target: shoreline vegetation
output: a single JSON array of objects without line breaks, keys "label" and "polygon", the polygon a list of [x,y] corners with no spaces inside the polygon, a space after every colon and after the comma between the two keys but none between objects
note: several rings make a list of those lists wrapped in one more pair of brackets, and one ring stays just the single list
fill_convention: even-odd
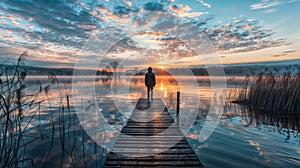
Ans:
[{"label": "shoreline vegetation", "polygon": [[272,125],[278,128],[277,131],[281,134],[286,134],[286,140],[290,139],[291,136],[299,136],[300,130],[300,68],[297,66],[294,67],[286,68],[284,72],[280,74],[278,68],[272,69],[267,68],[262,72],[258,73],[253,79],[246,75],[243,86],[240,88],[235,88],[234,91],[230,91],[229,95],[229,99],[232,100],[231,103],[240,105],[242,109],[248,116],[249,120],[249,124],[255,124],[256,126],[263,125]]},{"label": "shoreline vegetation", "polygon": [[[99,167],[103,164],[105,156],[105,149],[102,148],[89,137],[81,126],[73,107],[70,102],[70,96],[64,85],[58,80],[54,74],[49,73],[48,77],[49,83],[43,84],[38,81],[39,87],[27,94],[25,81],[27,74],[26,70],[22,65],[28,54],[25,51],[19,58],[16,64],[11,68],[7,68],[2,65],[0,65],[0,125],[0,167],[93,167]],[[54,102],[51,94],[57,95]],[[47,109],[42,109],[42,106],[47,106]]]},{"label": "shoreline vegetation", "polygon": [[262,72],[256,75],[255,78],[250,78],[250,75],[245,77],[244,85],[242,88],[238,89],[236,95],[238,96],[231,102],[239,104],[245,105],[262,110],[269,111],[279,111],[277,110],[300,113],[300,68],[296,66],[296,69],[293,73],[291,68],[287,68],[283,74],[278,75],[279,69],[274,69],[274,70],[267,68]]}]

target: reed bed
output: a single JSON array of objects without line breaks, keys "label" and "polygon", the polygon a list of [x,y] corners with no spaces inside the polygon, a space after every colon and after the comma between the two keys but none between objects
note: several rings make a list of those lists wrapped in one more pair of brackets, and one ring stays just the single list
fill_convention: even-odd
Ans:
[{"label": "reed bed", "polygon": [[[30,142],[26,141],[30,135],[27,134],[27,129],[30,124],[32,120],[40,111],[40,101],[36,99],[42,91],[40,90],[34,93],[28,94],[25,93],[26,84],[25,86],[24,82],[27,74],[26,74],[25,70],[20,67],[27,55],[27,53],[23,53],[19,58],[17,62],[13,68],[8,68],[1,64],[0,81],[0,167],[18,167],[28,161],[32,161],[26,157],[27,148],[26,147]],[[36,140],[34,137],[31,141],[32,142]]]},{"label": "reed bed", "polygon": [[242,87],[235,90],[235,93],[229,93],[232,95],[236,95],[235,99],[231,102],[246,105],[260,110],[269,111],[284,111],[300,113],[300,70],[297,66],[295,71],[293,73],[291,68],[287,68],[284,74],[278,75],[279,70],[277,69],[272,70],[267,68],[262,72],[261,72],[253,78],[246,76],[244,84]]},{"label": "reed bed", "polygon": [[[46,85],[38,81],[39,84],[37,90],[28,92],[26,89],[26,70],[23,65],[28,53],[24,52],[19,58],[16,64],[11,68],[7,68],[4,64],[0,64],[0,152],[0,167],[102,167],[106,151],[91,139],[82,128],[70,100],[70,96],[64,82],[58,81],[55,74],[49,73],[48,77],[49,81]],[[50,94],[56,94],[58,101],[54,103],[51,98]],[[47,110],[42,111],[41,106],[47,104]]]}]

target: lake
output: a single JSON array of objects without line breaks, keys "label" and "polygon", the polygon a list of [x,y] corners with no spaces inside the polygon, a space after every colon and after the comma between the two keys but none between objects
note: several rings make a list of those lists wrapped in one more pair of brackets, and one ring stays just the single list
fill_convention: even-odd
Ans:
[{"label": "lake", "polygon": [[[207,77],[186,77],[158,76],[156,85],[154,89],[154,98],[161,98],[175,119],[176,115],[177,90],[181,93],[180,115],[183,124],[187,115],[193,117],[192,113],[196,115],[191,125],[186,127],[182,125],[183,131],[188,131],[186,136],[190,144],[205,167],[298,167],[300,163],[300,152],[299,127],[293,128],[290,123],[299,126],[299,117],[280,116],[273,114],[266,114],[249,109],[235,104],[231,104],[227,98],[223,113],[218,124],[211,135],[203,142],[199,141],[199,137],[203,128],[205,122],[214,122],[215,118],[208,118],[213,95],[211,82],[211,78]],[[41,106],[42,111],[41,120],[46,125],[51,122],[49,111],[53,110],[54,121],[58,114],[58,108],[61,102],[60,96],[65,97],[67,92],[72,99],[71,104],[72,109],[70,113],[74,114],[74,107],[77,111],[77,116],[83,125],[83,129],[89,137],[87,143],[93,143],[95,139],[97,145],[108,149],[113,145],[113,141],[118,135],[116,132],[120,131],[130,116],[132,107],[134,107],[139,98],[146,98],[146,89],[144,85],[143,76],[128,77],[124,76],[115,76],[111,77],[79,77],[78,80],[73,81],[73,86],[76,85],[75,90],[72,90],[72,77],[58,77],[59,85],[51,84],[51,89],[48,94],[49,101],[43,102]],[[39,87],[37,80],[41,81],[42,86],[47,85],[48,81],[47,77],[27,77],[27,92],[31,92]],[[97,104],[96,108],[100,110],[95,113],[89,113],[85,110],[78,112],[84,103],[84,99],[89,99],[93,95]],[[243,81],[244,77],[227,77],[227,94],[235,88],[240,86]],[[214,89],[224,89],[222,85],[216,85]],[[104,139],[100,132],[109,132]],[[94,136],[90,133],[92,129],[98,131],[93,134],[100,134]],[[106,126],[96,121],[105,121]],[[107,156],[107,152],[105,149],[102,155]],[[216,82],[220,77],[212,77]],[[33,154],[35,146],[31,146]],[[51,109],[48,108],[51,101]],[[95,164],[84,163],[88,165],[93,165]],[[91,152],[92,148],[86,150]],[[33,123],[32,128],[36,127]],[[46,99],[46,95],[42,98]],[[67,138],[63,141],[67,142]]]}]

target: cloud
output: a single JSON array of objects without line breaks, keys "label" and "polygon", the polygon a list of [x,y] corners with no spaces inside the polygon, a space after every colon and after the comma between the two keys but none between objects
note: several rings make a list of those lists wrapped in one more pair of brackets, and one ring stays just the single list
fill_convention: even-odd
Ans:
[{"label": "cloud", "polygon": [[211,5],[207,3],[202,0],[196,0],[199,2],[204,6],[208,8],[211,8]]},{"label": "cloud", "polygon": [[[0,45],[13,51],[12,55],[18,56],[21,52],[28,51],[30,54],[30,62],[41,60],[46,60],[54,62],[75,62],[75,53],[78,53],[83,44],[89,37],[92,31],[96,29],[103,22],[100,20],[95,21],[95,18],[89,13],[89,9],[83,4],[78,4],[66,1],[47,1],[37,0],[32,3],[28,1],[4,1],[0,2],[0,11],[1,15],[0,20],[1,23],[0,28]],[[47,66],[46,64],[40,64],[42,65]],[[51,66],[54,64],[48,64]]]},{"label": "cloud", "polygon": [[262,12],[264,13],[272,13],[277,12],[277,9],[268,9],[264,11]]},{"label": "cloud", "polygon": [[153,2],[149,2],[144,5],[144,9],[148,11],[165,11],[164,6],[162,3]]},{"label": "cloud", "polygon": [[155,31],[157,32],[151,31],[152,32],[147,31],[143,31],[141,32],[140,32],[134,35],[135,36],[141,36],[145,37],[150,36],[162,36],[165,34],[161,31]]},{"label": "cloud", "polygon": [[[272,36],[275,32],[270,30],[264,29],[262,25],[258,21],[245,18],[241,18],[237,19],[235,17],[232,21],[223,25],[217,25],[210,29],[205,26],[200,27],[202,31],[206,33],[209,38],[213,41],[219,52],[224,54],[237,53],[253,51],[283,45],[285,45],[285,39],[273,39]],[[202,26],[206,24],[201,24]]]},{"label": "cloud", "polygon": [[91,21],[90,16],[87,12],[82,11],[77,15],[75,11],[71,8],[69,4],[55,2],[35,1],[35,3],[24,2],[6,1],[1,10],[10,15],[20,17],[20,25],[12,26],[8,25],[10,24],[3,25],[2,29],[10,30],[19,34],[22,35],[26,34],[27,37],[31,37],[31,39],[39,39],[43,42],[53,42],[60,43],[66,45],[75,45],[79,47],[82,40],[79,41],[78,38],[88,38],[88,34],[85,34],[86,31],[93,30],[96,25]]},{"label": "cloud", "polygon": [[164,43],[161,44],[162,49],[169,52],[168,54],[170,55],[168,59],[176,59],[180,58],[193,57],[198,55],[188,44],[181,40],[177,38],[163,38],[160,40]]},{"label": "cloud", "polygon": [[128,52],[137,51],[141,49],[134,40],[131,40],[133,39],[128,37],[123,39],[122,39],[115,44],[108,52],[108,53],[113,54],[125,54],[123,53]]},{"label": "cloud", "polygon": [[[35,0],[34,3],[27,1],[7,1],[0,2],[0,46],[6,50],[2,49],[0,54],[5,54],[8,58],[26,51],[30,53],[32,62],[36,61],[47,60],[44,65],[49,62],[64,62],[69,65],[75,62],[76,56],[80,51],[84,43],[89,39],[90,35],[100,30],[105,29],[111,34],[115,33],[117,29],[122,30],[129,27],[135,30],[131,37],[121,40],[109,51],[108,58],[115,59],[119,59],[124,55],[129,55],[128,59],[133,60],[136,55],[140,54],[144,56],[148,54],[155,55],[148,60],[154,61],[165,55],[169,58],[192,58],[197,54],[186,43],[173,35],[183,33],[192,39],[189,40],[197,40],[198,36],[195,32],[188,29],[190,25],[184,26],[185,23],[190,23],[199,30],[206,33],[207,37],[211,40],[220,53],[237,53],[257,50],[265,48],[277,46],[286,44],[283,39],[273,39],[272,37],[275,32],[270,30],[265,30],[261,24],[257,21],[244,18],[233,19],[228,23],[220,25],[212,16],[203,15],[207,13],[201,11],[195,12],[190,6],[183,4],[176,4],[167,0],[146,2],[121,0],[120,3],[114,3],[102,1],[92,1],[84,3],[62,0],[53,1]],[[84,51],[83,55],[91,62],[96,54]],[[212,7],[203,1],[198,1],[205,6]],[[203,53],[211,51],[205,51],[205,42],[203,42]],[[54,65],[49,63],[49,67]]]},{"label": "cloud", "polygon": [[292,3],[297,1],[299,0],[261,0],[260,2],[253,4],[250,6],[252,10],[260,9],[264,9],[274,7],[285,4]]},{"label": "cloud", "polygon": [[168,9],[171,11],[181,17],[198,17],[205,14],[209,14],[206,12],[190,12],[190,10],[191,10],[189,6],[185,5],[178,5],[180,6],[174,5],[170,5],[169,4]]},{"label": "cloud", "polygon": [[114,7],[114,14],[120,16],[130,15],[128,14],[131,12],[138,12],[138,9],[134,8],[127,7],[123,6],[118,6]]}]

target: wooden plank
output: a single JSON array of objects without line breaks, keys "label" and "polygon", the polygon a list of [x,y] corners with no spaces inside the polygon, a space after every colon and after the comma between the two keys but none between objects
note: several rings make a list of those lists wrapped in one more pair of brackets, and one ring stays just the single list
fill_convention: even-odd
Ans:
[{"label": "wooden plank", "polygon": [[[169,149],[170,148],[170,144],[171,144],[173,143],[165,144],[167,143],[163,144],[146,144],[148,143],[140,144],[132,144],[134,143],[128,144],[124,144],[118,143],[113,147],[116,148],[145,148],[143,149],[148,148],[165,148]],[[190,148],[190,145],[185,143],[183,144],[179,144],[175,147],[173,148]]]},{"label": "wooden plank", "polygon": [[186,144],[186,142],[178,142],[177,140],[173,140],[171,139],[167,141],[160,141],[162,140],[155,141],[139,140],[141,141],[137,140],[130,141],[122,140],[117,140],[116,143],[119,144],[175,144],[173,143],[182,144]]},{"label": "wooden plank", "polygon": [[[148,148],[150,149],[144,148],[114,148],[114,152],[125,154],[127,153],[125,152],[130,153],[132,153],[137,152],[143,154],[150,154],[154,153],[161,150],[159,149],[161,148]],[[177,154],[184,153],[194,153],[194,152],[191,148],[175,149],[170,149],[166,148],[167,152],[172,153],[179,153]]]},{"label": "wooden plank", "polygon": [[[161,166],[154,166],[148,165],[145,165],[141,166],[137,166],[140,167],[146,168],[150,167],[149,168],[153,167],[158,168],[174,168],[183,167],[188,168],[184,166],[175,166],[177,165],[169,166],[171,165],[165,166],[167,165]],[[110,166],[105,166],[105,168],[128,168],[137,167],[135,166],[131,166],[133,165],[129,166],[123,166],[125,165],[121,166],[112,165]],[[194,168],[199,168],[199,165],[189,165],[188,167],[191,168],[196,167]],[[202,167],[201,165],[200,167]]]},{"label": "wooden plank", "polygon": [[160,166],[166,166],[170,165],[183,166],[195,165],[199,164],[199,162],[198,160],[194,161],[189,161],[191,160],[186,161],[182,160],[176,161],[178,160],[174,161],[170,162],[171,161],[165,162],[167,161],[156,161],[152,160],[146,161],[142,161],[138,159],[134,160],[126,161],[119,160],[111,161],[106,162],[107,165],[123,165],[128,166],[133,165],[131,166],[139,165],[143,165]]},{"label": "wooden plank", "polygon": [[[196,155],[192,154],[179,155],[177,154],[163,154],[162,152],[162,154],[151,156],[145,157],[141,157],[137,159],[146,160],[157,160],[174,159],[198,159],[198,157]],[[115,159],[123,160],[125,159],[130,160],[134,160],[138,158],[134,157],[124,157],[120,155],[113,153],[110,156],[110,160],[117,160]]]},{"label": "wooden plank", "polygon": [[[165,167],[163,168],[172,167],[202,167],[202,165],[194,151],[190,146],[188,142],[174,122],[173,118],[168,111],[168,110],[160,99],[155,99],[150,105],[146,99],[139,99],[131,117],[128,121],[126,125],[122,130],[122,133],[118,138],[114,146],[113,151],[117,153],[111,152],[105,162],[104,167]],[[134,157],[132,156],[145,156],[147,157]],[[151,140],[147,137],[147,136],[151,136]],[[161,153],[157,153],[158,150]],[[129,157],[131,153],[132,157]]]}]

